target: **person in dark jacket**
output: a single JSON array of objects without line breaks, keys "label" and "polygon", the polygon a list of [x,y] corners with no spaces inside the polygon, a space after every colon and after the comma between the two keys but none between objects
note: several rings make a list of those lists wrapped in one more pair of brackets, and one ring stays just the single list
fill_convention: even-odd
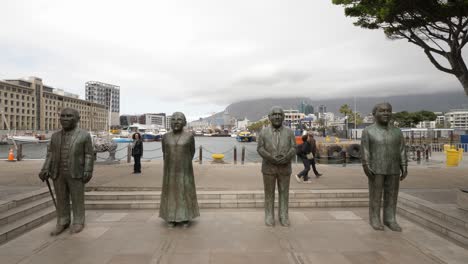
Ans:
[{"label": "person in dark jacket", "polygon": [[143,154],[143,144],[140,133],[137,132],[132,135],[133,142],[132,151],[132,155],[134,159],[134,174],[138,174],[141,173],[141,158]]},{"label": "person in dark jacket", "polygon": [[308,136],[309,135],[303,135],[302,138],[303,143],[301,144],[300,149],[297,154],[301,159],[303,163],[304,167],[304,169],[299,173],[295,175],[297,181],[300,183],[304,182],[305,183],[311,183],[308,176],[308,172],[310,171],[310,160],[306,158],[306,153],[312,152],[311,151],[311,147],[308,141],[307,142]]},{"label": "person in dark jacket", "polygon": [[317,149],[316,142],[314,138],[313,133],[309,132],[308,134],[308,138],[307,140],[310,146],[310,151],[313,155],[313,157],[314,158],[310,159],[309,158],[312,169],[317,178],[323,175],[317,171],[316,167],[316,163],[315,158],[317,153]]},{"label": "person in dark jacket", "polygon": [[300,173],[296,175],[296,179],[299,183],[303,182],[304,183],[311,183],[308,174],[312,166],[313,171],[317,178],[322,175],[317,170],[315,164],[316,148],[316,144],[314,139],[312,135],[308,134],[302,136],[303,143],[300,151],[298,155],[301,159],[304,165],[304,169]]}]

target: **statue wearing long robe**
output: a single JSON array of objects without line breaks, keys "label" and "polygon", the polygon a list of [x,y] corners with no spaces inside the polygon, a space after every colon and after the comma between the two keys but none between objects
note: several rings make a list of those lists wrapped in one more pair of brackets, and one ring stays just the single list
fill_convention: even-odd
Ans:
[{"label": "statue wearing long robe", "polygon": [[162,141],[162,148],[164,160],[162,193],[159,213],[159,217],[168,222],[180,222],[189,221],[199,216],[199,209],[197,199],[192,162],[195,152],[195,143],[193,135],[185,131],[178,132],[180,133],[169,132],[164,135]]}]

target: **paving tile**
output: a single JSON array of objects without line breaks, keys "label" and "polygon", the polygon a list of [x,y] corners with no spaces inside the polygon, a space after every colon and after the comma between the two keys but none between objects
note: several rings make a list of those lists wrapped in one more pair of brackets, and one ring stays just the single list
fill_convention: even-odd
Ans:
[{"label": "paving tile", "polygon": [[121,221],[130,222],[135,222],[146,221],[151,218],[154,214],[153,212],[132,212],[125,216]]},{"label": "paving tile", "polygon": [[353,263],[351,262],[342,254],[338,252],[314,252],[310,253],[307,253],[306,255],[308,259],[309,263],[317,263],[336,264],[349,264]]},{"label": "paving tile", "polygon": [[153,264],[185,264],[183,263],[189,264],[187,263],[194,264],[206,264],[210,263],[210,254],[208,253],[195,253],[189,254],[181,253],[177,253],[175,254],[168,254],[157,256],[153,256],[153,258],[150,263]]},{"label": "paving tile", "polygon": [[0,263],[10,264],[14,264],[18,263],[22,260],[26,258],[25,256],[5,255],[0,255]]},{"label": "paving tile", "polygon": [[329,214],[333,216],[336,220],[361,220],[362,218],[356,215],[354,212],[350,211],[329,211]]},{"label": "paving tile", "polygon": [[103,214],[94,221],[98,222],[114,222],[119,221],[128,215],[128,213],[105,213]]},{"label": "paving tile", "polygon": [[68,239],[96,239],[100,237],[111,228],[109,227],[96,227],[86,226],[80,233],[71,235]]},{"label": "paving tile", "polygon": [[138,254],[120,254],[112,257],[107,263],[108,264],[148,264],[150,263],[152,259],[152,255]]},{"label": "paving tile", "polygon": [[350,261],[350,263],[360,264],[364,263],[381,264],[386,264],[390,263],[378,252],[373,251],[369,252],[347,252],[343,253],[346,259]]},{"label": "paving tile", "polygon": [[212,264],[244,264],[249,263],[249,259],[247,255],[244,253],[211,253],[210,256],[209,263]]}]

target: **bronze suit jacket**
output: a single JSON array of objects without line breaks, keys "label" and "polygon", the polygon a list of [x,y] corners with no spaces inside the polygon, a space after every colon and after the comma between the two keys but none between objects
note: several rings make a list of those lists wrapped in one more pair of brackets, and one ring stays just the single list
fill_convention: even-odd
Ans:
[{"label": "bronze suit jacket", "polygon": [[294,132],[290,129],[286,127],[282,126],[279,130],[280,133],[279,138],[279,142],[278,146],[276,146],[273,129],[270,125],[262,130],[257,141],[257,151],[263,159],[262,164],[262,174],[274,174],[278,173],[284,175],[290,175],[292,172],[291,166],[291,162],[285,163],[287,164],[277,165],[271,163],[272,158],[277,155],[281,154],[285,156],[290,160],[297,154],[295,150],[296,146]]},{"label": "bronze suit jacket", "polygon": [[374,123],[373,125],[366,127],[363,131],[361,139],[361,159],[363,165],[369,165],[375,174],[384,175],[400,175],[400,166],[407,166],[407,158],[404,138],[400,129],[392,126],[390,126],[386,129]]},{"label": "bronze suit jacket", "polygon": [[[87,131],[76,128],[72,136],[70,143],[68,163],[72,179],[73,178],[79,179],[83,177],[84,172],[93,173],[94,158],[94,154],[91,136]],[[58,176],[59,170],[60,155],[62,136],[62,129],[52,135],[51,141],[48,147],[47,155],[42,170],[46,170],[50,173],[50,177],[55,180]]]}]

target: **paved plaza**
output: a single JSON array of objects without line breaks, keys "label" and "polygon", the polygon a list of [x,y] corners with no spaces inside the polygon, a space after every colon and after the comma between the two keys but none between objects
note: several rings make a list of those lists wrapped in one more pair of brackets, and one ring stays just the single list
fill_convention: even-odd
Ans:
[{"label": "paved plaza", "polygon": [[[49,233],[55,227],[55,219],[0,246],[0,263],[64,263],[68,264],[81,263],[163,263],[278,263],[293,264],[328,263],[468,263],[468,249],[464,246],[430,231],[402,216],[398,218],[404,230],[401,234],[387,230],[383,232],[374,231],[368,224],[368,208],[356,208],[290,208],[291,227],[287,228],[277,225],[273,228],[263,225],[263,208],[214,209],[201,209],[201,216],[187,229],[180,228],[168,229],[158,217],[157,210],[87,210],[87,226],[81,234],[71,235],[67,232],[57,237],[50,237]],[[467,156],[459,167],[449,168],[440,160],[410,165],[408,178],[401,183],[401,191],[429,202],[437,206],[455,208],[456,196],[453,190],[468,186]],[[236,164],[193,164],[198,191],[259,191],[263,189],[259,163]],[[162,163],[158,161],[143,162],[142,175],[131,174],[133,164],[96,165],[94,177],[87,186],[92,189],[115,191],[122,189],[140,189],[159,190],[162,182]],[[0,204],[7,202],[17,195],[26,194],[46,186],[36,177],[43,161],[30,161],[10,163],[1,161],[0,182]],[[319,165],[318,169],[325,176],[312,179],[313,184],[300,184],[291,178],[291,190],[324,189],[367,189],[367,181],[359,164],[344,166],[338,165]],[[293,164],[293,172],[301,171],[301,164]]]},{"label": "paved plaza", "polygon": [[237,209],[201,210],[201,216],[187,230],[180,227],[168,229],[155,211],[149,210],[121,211],[87,211],[87,227],[82,233],[74,235],[64,233],[57,237],[50,237],[49,233],[54,227],[54,220],[0,247],[0,263],[88,264],[99,263],[109,264],[126,263],[139,264],[194,263],[227,264],[231,263],[280,264],[334,263],[410,263],[414,264],[447,263],[467,263],[468,254],[467,250],[412,223],[400,218],[404,233],[398,233],[389,231],[377,232],[371,229],[367,222],[367,209],[332,208],[334,209],[301,209],[291,210],[290,216],[292,224],[289,228],[278,226],[271,228],[263,224],[263,209]]}]

